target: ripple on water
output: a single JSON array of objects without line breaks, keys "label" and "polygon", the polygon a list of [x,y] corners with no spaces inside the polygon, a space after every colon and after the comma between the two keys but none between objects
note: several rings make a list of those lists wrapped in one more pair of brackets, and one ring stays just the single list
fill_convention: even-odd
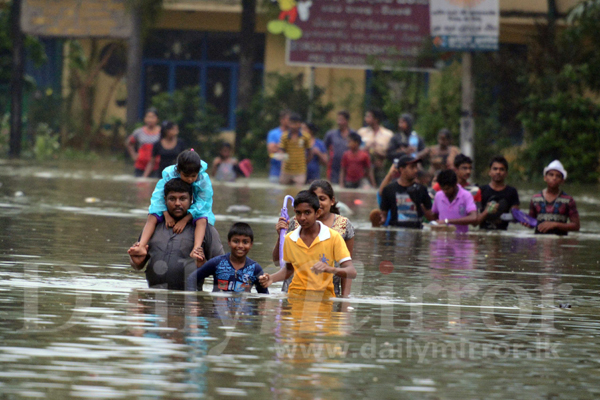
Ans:
[{"label": "ripple on water", "polygon": [[[0,160],[2,228],[0,232],[0,337],[0,393],[17,398],[212,398],[241,397],[336,398],[441,397],[452,399],[475,398],[548,398],[558,394],[560,398],[596,397],[598,330],[600,247],[597,187],[577,199],[584,232],[563,238],[535,237],[532,232],[513,225],[507,233],[474,232],[453,243],[454,236],[432,234],[427,228],[419,232],[369,227],[368,212],[377,206],[374,194],[341,189],[336,197],[349,205],[356,230],[354,259],[361,264],[364,284],[354,281],[352,299],[332,301],[334,311],[301,314],[274,285],[271,296],[246,296],[242,300],[251,305],[240,312],[231,296],[195,296],[193,309],[186,308],[181,294],[148,290],[143,274],[132,274],[124,251],[137,239],[144,224],[148,201],[156,180],[139,180],[124,174],[125,168],[93,165],[67,169],[7,164]],[[276,271],[270,260],[276,235],[273,231],[284,194],[295,194],[298,189],[269,184],[266,180],[255,179],[214,185],[216,226],[224,237],[232,221],[251,222],[256,239],[250,256],[269,271]],[[390,359],[379,351],[394,343],[408,344],[409,339],[420,346],[473,346],[474,355],[440,357],[414,352]],[[296,353],[295,357],[279,356],[276,348],[282,344],[309,345],[313,343],[349,344],[348,357]],[[555,301],[573,303],[571,310],[559,310],[544,304],[538,287],[553,284]],[[522,345],[526,353],[518,358],[482,351],[482,346],[503,349],[512,344]],[[547,340],[558,347],[559,358],[537,356],[536,351]],[[480,307],[487,292],[496,288],[493,309]],[[436,293],[413,298],[411,288],[440,288]],[[361,347],[373,339],[376,352],[362,357]],[[251,212],[226,212],[228,205],[250,206]],[[37,314],[24,314],[24,303],[31,307],[34,297],[39,307]],[[393,273],[383,274],[378,266],[382,260],[392,263]],[[532,315],[528,323],[515,327],[521,316]],[[573,286],[569,294],[557,291],[561,284]],[[525,307],[519,296],[530,297],[533,307]],[[37,329],[23,330],[24,321]],[[340,312],[351,303],[352,313]],[[478,289],[466,294],[468,284]],[[353,204],[358,197],[364,205]],[[13,197],[20,190],[25,196]]]}]

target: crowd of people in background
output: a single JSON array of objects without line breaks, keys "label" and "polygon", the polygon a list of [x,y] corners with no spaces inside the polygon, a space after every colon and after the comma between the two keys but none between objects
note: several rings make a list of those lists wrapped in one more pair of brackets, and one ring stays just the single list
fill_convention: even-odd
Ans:
[{"label": "crowd of people in background", "polygon": [[[509,163],[503,156],[494,157],[489,164],[490,183],[481,187],[469,182],[473,168],[473,161],[452,144],[452,133],[446,128],[439,130],[436,145],[427,146],[424,139],[414,130],[414,120],[410,114],[401,114],[398,119],[398,132],[394,133],[383,126],[384,114],[376,108],[367,110],[364,116],[364,126],[355,131],[350,128],[350,114],[343,110],[338,112],[336,118],[337,128],[327,132],[322,142],[316,138],[317,128],[303,124],[298,114],[285,110],[280,113],[279,126],[268,133],[267,144],[271,160],[269,180],[285,184],[309,184],[320,176],[320,165],[327,165],[326,174],[328,181],[343,188],[377,188],[380,208],[370,213],[373,226],[394,226],[408,228],[422,228],[423,222],[432,221],[434,226],[451,225],[459,232],[466,232],[470,224],[484,230],[507,230],[510,222],[520,222],[527,226],[533,226],[520,220],[520,202],[517,190],[506,184]],[[527,214],[541,222],[535,228],[537,233],[565,234],[570,231],[579,229],[579,219],[574,200],[559,189],[566,176],[566,172],[558,160],[550,164],[561,166],[558,170],[543,171],[546,183],[555,171],[564,178],[533,197]]]},{"label": "crowd of people in background", "polygon": [[[237,161],[230,143],[223,143],[210,168],[194,149],[187,149],[178,137],[179,131],[177,124],[167,121],[160,123],[157,110],[151,109],[145,115],[144,126],[133,132],[125,144],[135,163],[135,176],[160,178],[152,195],[146,223],[138,241],[128,251],[132,266],[139,270],[147,263],[146,276],[150,287],[201,289],[205,277],[213,275],[215,291],[249,291],[254,285],[260,293],[267,293],[272,282],[284,281],[284,289],[291,293],[322,292],[330,296],[348,296],[356,271],[352,263],[354,227],[348,219],[340,215],[332,183],[342,188],[376,187],[379,207],[370,213],[372,225],[420,229],[426,221],[434,228],[466,233],[471,225],[483,230],[507,230],[510,222],[518,222],[542,234],[565,235],[580,228],[579,216],[574,199],[559,188],[567,178],[567,172],[559,160],[554,160],[542,171],[547,187],[531,198],[528,214],[521,212],[518,190],[506,183],[509,167],[507,160],[499,155],[489,162],[489,184],[480,187],[470,182],[474,161],[452,144],[450,130],[440,129],[437,144],[429,147],[413,128],[413,118],[407,114],[400,115],[396,134],[382,126],[383,112],[374,108],[365,113],[365,126],[355,132],[349,128],[350,114],[341,110],[337,115],[337,129],[327,132],[323,141],[318,138],[318,127],[304,121],[297,112],[281,111],[279,126],[268,133],[267,147],[271,160],[269,179],[280,184],[310,185],[309,190],[299,192],[294,201],[295,218],[289,221],[281,218],[276,227],[278,234],[286,230],[284,253],[280,254],[280,238],[273,249],[273,261],[285,260],[285,267],[273,275],[264,272],[259,265],[247,257],[254,239],[250,225],[235,223],[228,234],[229,253],[225,255],[212,211],[213,193],[211,178],[221,181],[233,181],[238,176],[248,176],[253,168],[249,160]],[[321,166],[327,166],[327,180],[321,180]]]},{"label": "crowd of people in background", "polygon": [[[296,112],[284,109],[279,116],[279,126],[267,133],[267,150],[270,156],[269,180],[274,183],[299,185],[310,184],[321,179],[323,166],[328,182],[343,188],[357,189],[376,188],[379,208],[371,213],[371,221],[374,226],[392,226],[408,228],[421,228],[424,222],[431,222],[435,225],[453,225],[458,232],[467,231],[470,224],[484,230],[506,230],[511,222],[517,221],[520,201],[517,189],[506,184],[509,164],[503,156],[494,157],[489,163],[490,182],[480,187],[470,182],[473,166],[472,160],[453,145],[451,131],[442,128],[437,135],[437,144],[427,146],[424,139],[415,131],[413,117],[407,113],[399,115],[396,134],[383,126],[384,113],[374,108],[366,111],[362,127],[356,131],[350,127],[350,114],[343,110],[336,112],[337,127],[325,133],[321,141],[318,127],[306,121]],[[140,177],[164,178],[186,146],[179,136],[179,127],[172,121],[160,121],[157,109],[149,109],[144,116],[144,126],[135,130],[126,140],[126,148],[135,161],[134,174]],[[579,229],[579,218],[574,200],[559,188],[567,177],[564,168],[557,159],[543,172],[547,188],[532,197],[528,214],[539,222],[535,232],[562,234]],[[211,165],[200,170],[213,180],[230,182],[241,176],[248,176],[252,171],[251,160],[237,160],[230,143],[224,141]],[[534,227],[526,221],[519,221],[528,226]]]}]

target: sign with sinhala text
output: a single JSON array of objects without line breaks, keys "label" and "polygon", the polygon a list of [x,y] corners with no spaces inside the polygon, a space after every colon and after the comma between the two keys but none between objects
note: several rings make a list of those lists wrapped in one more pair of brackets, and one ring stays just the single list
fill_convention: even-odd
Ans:
[{"label": "sign with sinhala text", "polygon": [[431,34],[435,47],[441,50],[462,51],[491,51],[498,50],[499,32],[499,0],[431,0],[430,8],[431,20]]},{"label": "sign with sinhala text", "polygon": [[21,19],[21,26],[24,33],[42,36],[69,37],[128,38],[132,31],[131,17],[126,8],[126,0],[22,0]]},{"label": "sign with sinhala text", "polygon": [[291,65],[301,65],[358,68],[370,68],[370,61],[375,60],[387,66],[401,62],[410,67],[418,67],[417,61],[430,37],[429,36],[429,0],[297,0],[299,17],[296,23],[301,37],[296,40],[289,39],[287,45],[287,63]]}]

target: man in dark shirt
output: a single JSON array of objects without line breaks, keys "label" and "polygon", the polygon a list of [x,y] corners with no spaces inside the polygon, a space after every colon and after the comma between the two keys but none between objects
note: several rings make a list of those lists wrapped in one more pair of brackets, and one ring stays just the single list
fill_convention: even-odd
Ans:
[{"label": "man in dark shirt", "polygon": [[481,206],[477,221],[481,229],[492,230],[507,230],[508,222],[501,220],[500,216],[504,213],[509,213],[512,208],[518,208],[520,203],[517,190],[513,187],[506,185],[505,181],[508,173],[508,163],[506,159],[500,155],[491,159],[489,175],[491,178],[490,184],[481,187]]},{"label": "man in dark shirt", "polygon": [[[193,249],[194,241],[194,229],[193,222],[189,222],[180,234],[174,233],[172,228],[167,227],[163,219],[157,225],[152,237],[145,248],[134,245],[128,251],[131,266],[138,271],[148,264],[145,273],[149,287],[176,290],[185,290],[185,278],[196,270],[196,261],[189,256]],[[167,211],[176,222],[186,216],[191,203],[193,187],[179,178],[175,178],[166,183],[164,190]],[[224,253],[218,233],[210,223],[207,228],[204,241],[202,246],[207,260]]]},{"label": "man in dark shirt", "polygon": [[399,158],[397,168],[393,165],[383,183],[389,182],[395,174],[399,174],[399,178],[394,182],[384,187],[381,193],[381,210],[380,221],[384,224],[389,210],[391,215],[389,224],[392,226],[421,229],[424,212],[423,207],[429,211],[432,207],[431,199],[426,187],[415,182],[418,170],[417,165],[418,160],[409,155],[406,155]]},{"label": "man in dark shirt", "polygon": [[329,155],[329,161],[327,173],[327,176],[331,183],[335,184],[339,183],[339,176],[341,168],[341,163],[344,152],[348,149],[348,137],[350,133],[356,133],[349,128],[349,122],[350,116],[348,112],[342,110],[337,113],[337,121],[338,129],[328,131],[324,139],[324,143]]}]

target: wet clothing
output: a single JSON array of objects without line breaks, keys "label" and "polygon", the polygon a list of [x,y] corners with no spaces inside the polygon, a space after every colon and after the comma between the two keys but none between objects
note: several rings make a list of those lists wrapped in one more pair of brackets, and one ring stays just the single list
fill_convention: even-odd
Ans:
[{"label": "wet clothing", "polygon": [[[148,249],[147,266],[145,271],[146,279],[150,288],[157,288],[173,290],[184,290],[187,276],[196,271],[196,264],[194,259],[189,256],[194,247],[194,226],[192,222],[188,223],[180,234],[174,234],[172,228],[167,228],[163,220],[159,220],[153,235],[148,243]],[[207,259],[223,254],[223,249],[218,232],[212,225],[207,225],[205,238],[202,246]]]},{"label": "wet clothing", "polygon": [[238,270],[234,268],[230,261],[231,254],[229,253],[211,259],[200,268],[193,272],[187,279],[186,290],[191,291],[201,290],[204,283],[204,279],[209,276],[213,276],[213,292],[250,292],[252,287],[255,286],[258,293],[269,293],[268,289],[262,287],[259,281],[259,277],[264,274],[260,265],[246,256],[245,266]]},{"label": "wet clothing", "polygon": [[[478,206],[478,208],[482,200],[481,191],[481,190],[477,185],[473,185],[469,184],[470,185],[463,186],[461,186],[473,196],[473,199]],[[440,185],[436,182],[433,186],[432,188],[436,193],[440,191],[441,189]]]},{"label": "wet clothing", "polygon": [[[533,195],[530,203],[529,214],[532,217],[537,219],[539,227],[540,223],[548,221],[553,222],[566,223],[574,218],[579,216],[574,199],[563,191],[560,194],[553,202],[547,202],[542,192]],[[556,229],[543,233],[546,234],[567,235],[567,232]],[[541,234],[536,227],[535,234]]]},{"label": "wet clothing", "polygon": [[492,215],[488,215],[488,218],[481,223],[480,229],[491,230],[507,230],[509,222],[500,220],[500,214],[509,212],[514,206],[518,206],[520,203],[517,190],[513,187],[507,185],[502,191],[494,191],[489,184],[481,187],[481,204],[480,211],[483,212],[491,201],[496,201],[499,205],[497,211]]},{"label": "wet clothing", "polygon": [[[271,144],[273,143],[279,145],[281,139],[282,133],[282,129],[279,127],[277,127],[268,132],[267,140],[267,144]],[[269,178],[278,178],[281,170],[282,162],[271,157],[270,163],[270,167]]]},{"label": "wet clothing", "polygon": [[[448,219],[456,219],[466,217],[469,213],[476,212],[477,208],[473,199],[473,196],[459,185],[457,185],[458,191],[452,202],[451,203],[443,191],[437,192],[432,209],[433,214],[438,214],[438,218],[441,220]],[[468,225],[456,225],[457,232],[462,233],[468,232]]]},{"label": "wet clothing", "polygon": [[[354,227],[348,218],[334,213],[334,220],[331,229],[332,229],[340,234],[345,242],[355,237]],[[338,297],[342,297],[341,278],[335,275],[333,279],[335,295]],[[294,216],[289,223],[287,234],[299,228]],[[282,287],[282,292],[287,292],[288,287],[294,276],[285,281]],[[340,267],[337,262],[334,267]]]},{"label": "wet clothing", "polygon": [[371,167],[371,163],[369,155],[366,151],[362,150],[355,152],[349,150],[344,153],[342,160],[342,167],[345,172],[344,179],[347,184],[346,186],[359,186],[362,179],[364,178]]},{"label": "wet clothing", "polygon": [[[334,221],[331,228],[332,229],[340,234],[345,241],[352,239],[355,235],[355,231],[353,226],[349,219],[343,216],[334,213]],[[295,230],[300,227],[294,217],[290,220],[287,232],[289,233]]]},{"label": "wet clothing", "polygon": [[[341,168],[342,159],[344,152],[348,150],[348,142],[347,137],[342,137],[340,129],[328,131],[324,139],[324,143],[329,153],[329,162],[327,174],[329,181],[333,184],[339,184],[339,175]],[[349,133],[356,133],[352,130],[349,130]]]},{"label": "wet clothing", "polygon": [[[206,172],[207,168],[207,164],[202,160],[200,172],[196,181],[192,183],[193,193],[193,201],[188,211],[192,216],[194,221],[201,218],[206,218],[211,225],[215,225],[215,217],[212,211],[213,195],[212,185],[209,177]],[[151,198],[151,204],[149,208],[149,214],[154,214],[160,217],[167,210],[164,197],[164,185],[170,180],[181,176],[176,170],[176,166],[172,165],[164,169],[162,173],[162,178],[157,184]]]},{"label": "wet clothing", "polygon": [[[320,171],[320,160],[318,156],[314,155],[307,165],[307,174],[306,179],[307,183],[320,179],[321,174]],[[314,143],[313,148],[317,148],[321,153],[327,153],[327,150],[323,141],[319,139],[315,139]]]},{"label": "wet clothing", "polygon": [[332,267],[337,263],[341,264],[352,259],[346,245],[340,234],[317,221],[320,227],[319,235],[313,240],[309,248],[300,237],[301,226],[285,236],[283,260],[287,263],[293,264],[294,272],[294,276],[289,287],[289,292],[300,291],[322,292],[324,297],[335,297],[333,281],[333,274],[325,273],[316,274],[310,270],[316,263],[320,261],[325,263]]},{"label": "wet clothing", "polygon": [[[153,134],[149,132],[145,126],[137,129],[129,136],[128,141],[136,147],[138,156],[134,164],[134,168],[143,172],[152,157],[153,147],[156,142],[160,140],[160,133]],[[154,170],[158,170],[159,166],[158,157],[156,157],[156,162]]]},{"label": "wet clothing", "polygon": [[424,214],[421,205],[424,205],[427,210],[432,209],[432,202],[426,187],[420,184],[416,183],[408,187],[401,186],[397,180],[384,188],[381,198],[381,210],[386,214],[390,211],[391,213],[389,225],[400,227],[421,229]]},{"label": "wet clothing", "polygon": [[154,157],[160,157],[160,159],[158,171],[161,172],[166,168],[176,163],[177,157],[181,152],[185,150],[185,145],[182,139],[177,139],[177,142],[174,148],[170,149],[165,149],[162,145],[160,140],[153,144],[152,155]]}]

